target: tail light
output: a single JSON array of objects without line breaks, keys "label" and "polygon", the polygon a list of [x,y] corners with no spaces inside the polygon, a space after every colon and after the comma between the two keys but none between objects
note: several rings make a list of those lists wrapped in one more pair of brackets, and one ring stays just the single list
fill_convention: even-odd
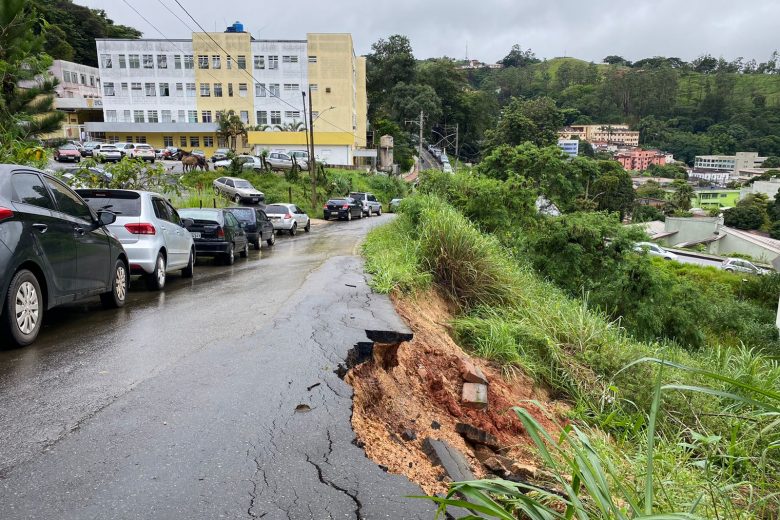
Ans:
[{"label": "tail light", "polygon": [[286,219],[291,219],[292,217],[293,216],[289,213],[286,213],[283,218]]},{"label": "tail light", "polygon": [[141,235],[155,235],[156,231],[155,227],[149,223],[129,223],[124,226],[130,234]]},{"label": "tail light", "polygon": [[222,227],[218,227],[215,232],[216,237],[219,238],[224,238],[225,235],[224,230]]},{"label": "tail light", "polygon": [[323,206],[323,209],[328,209],[328,205],[327,204]]},{"label": "tail light", "polygon": [[349,209],[349,205],[348,204],[344,204],[342,207],[342,209]]},{"label": "tail light", "polygon": [[0,208],[0,221],[13,217],[14,214],[12,210],[7,208],[1,207]]}]

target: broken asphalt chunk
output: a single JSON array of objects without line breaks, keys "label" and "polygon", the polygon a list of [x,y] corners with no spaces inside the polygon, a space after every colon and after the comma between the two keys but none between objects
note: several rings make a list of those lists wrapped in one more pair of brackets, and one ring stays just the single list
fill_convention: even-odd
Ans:
[{"label": "broken asphalt chunk", "polygon": [[456,432],[460,434],[464,439],[474,444],[486,446],[494,450],[498,450],[500,447],[496,437],[486,431],[465,423],[457,423],[455,427]]},{"label": "broken asphalt chunk", "polygon": [[369,339],[374,342],[388,344],[399,343],[413,340],[413,334],[411,333],[397,331],[379,330],[365,330],[366,334]]},{"label": "broken asphalt chunk", "polygon": [[442,467],[449,478],[455,482],[472,480],[475,478],[465,457],[455,448],[446,442],[428,437],[423,443],[423,451],[434,464]]}]

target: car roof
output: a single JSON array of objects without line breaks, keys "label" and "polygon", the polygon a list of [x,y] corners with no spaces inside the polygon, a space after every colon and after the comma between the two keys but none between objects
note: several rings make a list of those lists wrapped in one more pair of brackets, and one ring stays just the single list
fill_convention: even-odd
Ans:
[{"label": "car roof", "polygon": [[157,196],[161,198],[166,198],[159,194],[160,193],[155,192],[140,190],[114,189],[105,189],[82,188],[74,190],[78,193],[104,193],[110,195],[119,195],[133,193],[143,195]]},{"label": "car roof", "polygon": [[249,182],[250,181],[246,181],[248,180],[243,178],[237,177],[219,177],[225,180],[229,180],[227,179],[234,180],[241,180]]}]

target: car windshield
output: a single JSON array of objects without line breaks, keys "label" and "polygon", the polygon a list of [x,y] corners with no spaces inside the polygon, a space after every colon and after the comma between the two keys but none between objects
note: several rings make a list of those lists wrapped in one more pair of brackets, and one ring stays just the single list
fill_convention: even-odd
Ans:
[{"label": "car windshield", "polygon": [[229,150],[227,149],[221,148],[216,150],[216,153],[221,154],[225,154],[229,152]]},{"label": "car windshield", "polygon": [[71,144],[66,144],[68,145],[64,145],[59,148],[61,150],[77,150],[77,147]]},{"label": "car windshield", "polygon": [[152,150],[151,146],[147,145],[138,145],[137,144],[136,149],[141,150]]},{"label": "car windshield", "polygon": [[235,180],[234,183],[236,188],[250,189],[254,189],[254,187],[248,181],[244,180]]},{"label": "car windshield", "polygon": [[117,150],[115,146],[108,145],[104,145],[100,147],[102,151],[115,151]]},{"label": "car windshield", "polygon": [[107,209],[124,217],[140,216],[141,212],[141,199],[139,194],[134,192],[118,192],[94,190],[76,190],[79,194],[87,203],[92,208],[96,210]]},{"label": "car windshield", "polygon": [[244,222],[252,222],[254,221],[253,217],[254,213],[255,213],[253,209],[249,208],[230,208],[229,210],[239,221]]},{"label": "car windshield", "polygon": [[276,214],[285,214],[289,212],[289,210],[286,206],[280,205],[269,205],[267,206],[266,206],[265,210],[267,214],[271,213]]},{"label": "car windshield", "polygon": [[217,222],[221,222],[221,211],[217,210],[191,209],[182,209],[177,211],[181,218],[189,218],[195,220]]}]

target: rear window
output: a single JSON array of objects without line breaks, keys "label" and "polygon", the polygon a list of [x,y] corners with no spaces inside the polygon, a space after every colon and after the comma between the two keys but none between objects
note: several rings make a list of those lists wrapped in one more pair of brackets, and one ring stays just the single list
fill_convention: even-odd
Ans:
[{"label": "rear window", "polygon": [[351,203],[347,200],[343,199],[330,199],[327,204],[332,205],[342,205]]},{"label": "rear window", "polygon": [[189,218],[195,220],[208,221],[220,223],[222,222],[221,215],[221,211],[204,210],[196,209],[182,209],[178,211],[180,218]]},{"label": "rear window", "polygon": [[351,197],[356,200],[365,200],[366,194],[362,193],[350,193],[350,197]]},{"label": "rear window", "polygon": [[286,206],[276,205],[268,205],[265,209],[266,214],[267,213],[280,214],[284,214],[289,212],[289,210]]},{"label": "rear window", "polygon": [[240,221],[243,222],[254,222],[255,219],[253,217],[255,210],[250,208],[232,208],[228,210]]},{"label": "rear window", "polygon": [[139,193],[129,192],[119,193],[107,191],[83,190],[75,190],[88,204],[93,210],[107,209],[122,216],[140,216],[141,212],[141,199]]}]

